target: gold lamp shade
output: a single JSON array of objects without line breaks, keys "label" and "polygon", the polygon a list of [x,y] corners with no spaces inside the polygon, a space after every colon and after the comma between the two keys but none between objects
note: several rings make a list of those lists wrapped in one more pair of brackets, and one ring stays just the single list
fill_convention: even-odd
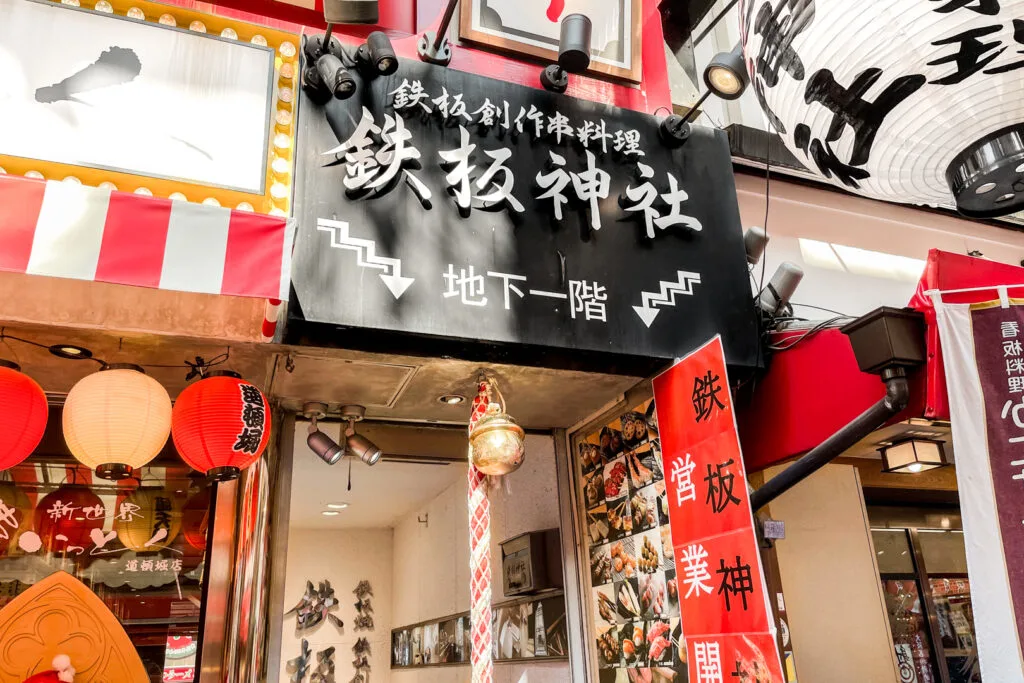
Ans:
[{"label": "gold lamp shade", "polygon": [[[127,497],[118,507],[118,514],[114,526],[119,540],[126,548],[138,552],[154,552],[171,545],[181,531],[183,520],[183,507],[181,502],[165,491],[158,489],[139,489]],[[160,534],[160,530],[166,531],[166,535]]]},{"label": "gold lamp shade", "polygon": [[525,457],[525,432],[510,416],[503,412],[499,404],[491,403],[485,416],[478,421],[469,438],[473,465],[483,474],[495,476],[505,475],[515,471],[522,465]]}]

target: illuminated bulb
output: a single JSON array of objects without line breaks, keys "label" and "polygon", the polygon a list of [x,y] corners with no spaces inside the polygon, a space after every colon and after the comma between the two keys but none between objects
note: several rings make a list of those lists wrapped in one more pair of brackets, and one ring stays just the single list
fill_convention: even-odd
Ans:
[{"label": "illuminated bulb", "polygon": [[152,191],[144,187],[140,187],[134,190],[134,194],[142,196],[152,197],[153,195]]},{"label": "illuminated bulb", "polygon": [[177,25],[176,19],[171,15],[165,13],[159,17],[158,22],[159,23],[166,26],[176,27]]},{"label": "illuminated bulb", "polygon": [[341,510],[346,509],[350,505],[347,503],[330,503],[326,505],[329,509],[336,510]]},{"label": "illuminated bulb", "polygon": [[920,463],[911,463],[907,468],[908,471],[912,473],[920,473],[923,469],[923,465]]},{"label": "illuminated bulb", "polygon": [[237,32],[233,29],[229,27],[224,29],[221,33],[221,37],[228,38],[228,39],[237,40],[238,36]]},{"label": "illuminated bulb", "polygon": [[61,0],[61,3],[65,5],[77,7],[80,7],[80,0]]},{"label": "illuminated bulb", "polygon": [[174,201],[188,201],[186,195],[180,192],[173,192],[168,198]]},{"label": "illuminated bulb", "polygon": [[206,33],[207,31],[205,24],[202,22],[197,20],[190,23],[189,29],[195,32],[202,33]]},{"label": "illuminated bulb", "polygon": [[112,192],[118,189],[116,185],[109,181],[105,181],[100,183],[97,187],[100,189],[104,189]]},{"label": "illuminated bulb", "polygon": [[286,155],[288,154],[291,147],[291,138],[286,134],[280,133],[274,136],[274,145],[275,149],[279,154]]},{"label": "illuminated bulb", "polygon": [[253,205],[247,202],[241,202],[236,206],[236,210],[248,212],[254,212],[254,208]]},{"label": "illuminated bulb", "polygon": [[25,173],[25,177],[29,178],[38,179],[44,179],[43,174],[37,171],[31,170]]},{"label": "illuminated bulb", "polygon": [[285,132],[289,131],[294,117],[290,111],[283,109],[278,109],[275,118],[278,128]]},{"label": "illuminated bulb", "polygon": [[294,98],[294,91],[289,87],[281,87],[278,91],[278,100],[283,103],[287,104],[291,104]]},{"label": "illuminated bulb", "polygon": [[287,60],[294,59],[297,53],[296,45],[291,42],[285,41],[279,45],[279,52],[282,57]]},{"label": "illuminated bulb", "polygon": [[2,167],[0,167],[0,175],[5,175],[7,174],[6,170]]},{"label": "illuminated bulb", "polygon": [[732,95],[742,90],[743,85],[738,77],[733,72],[728,69],[722,68],[714,68],[709,73],[709,79],[713,85],[714,91],[727,95]]},{"label": "illuminated bulb", "polygon": [[141,20],[145,20],[146,16],[143,10],[137,7],[130,7],[126,13],[126,17],[133,19]]},{"label": "illuminated bulb", "polygon": [[221,206],[220,202],[216,199],[212,197],[208,197],[202,201],[203,205],[219,207]]},{"label": "illuminated bulb", "polygon": [[279,217],[288,217],[287,212],[279,208],[275,207],[270,210],[269,215]]},{"label": "illuminated bulb", "polygon": [[294,63],[283,63],[280,69],[279,76],[280,80],[286,84],[290,84],[294,77],[295,71]]},{"label": "illuminated bulb", "polygon": [[256,34],[251,38],[250,43],[254,45],[266,47],[268,44],[267,40],[263,35]]},{"label": "illuminated bulb", "polygon": [[282,205],[286,203],[289,196],[289,190],[287,186],[282,183],[274,183],[270,189],[270,194],[274,202]]},{"label": "illuminated bulb", "polygon": [[322,511],[322,515],[330,517],[338,516],[341,514],[337,511],[332,510]]},{"label": "illuminated bulb", "polygon": [[113,6],[106,0],[99,0],[94,7],[95,11],[106,13],[113,13]]},{"label": "illuminated bulb", "polygon": [[71,184],[80,185],[82,184],[82,181],[78,178],[74,176],[68,176],[63,179],[63,182]]},{"label": "illuminated bulb", "polygon": [[287,177],[290,173],[290,164],[287,159],[279,157],[275,157],[271,165],[272,171],[276,177],[283,178]]}]

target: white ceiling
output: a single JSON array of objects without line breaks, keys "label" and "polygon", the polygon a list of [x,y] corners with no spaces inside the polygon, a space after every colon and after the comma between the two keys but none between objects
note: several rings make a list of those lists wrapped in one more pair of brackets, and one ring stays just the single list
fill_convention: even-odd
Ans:
[{"label": "white ceiling", "polygon": [[[421,428],[395,427],[367,424],[357,426],[357,431],[373,439],[384,451],[385,455],[421,456],[455,459],[444,465],[387,462],[383,460],[371,468],[358,460],[352,461],[352,491],[347,490],[350,457],[330,467],[310,451],[306,443],[309,423],[299,422],[296,426],[292,475],[290,527],[320,529],[389,528],[457,482],[466,480],[466,467],[464,462],[466,443],[463,430],[426,430]],[[349,503],[337,516],[323,516],[329,503]],[[322,431],[339,441],[340,425],[336,424],[320,424]]]}]

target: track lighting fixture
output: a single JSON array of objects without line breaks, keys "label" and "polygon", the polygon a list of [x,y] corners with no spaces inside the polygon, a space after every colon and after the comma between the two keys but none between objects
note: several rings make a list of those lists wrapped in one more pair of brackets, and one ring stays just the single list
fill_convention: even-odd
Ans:
[{"label": "track lighting fixture", "polygon": [[560,26],[559,59],[557,64],[550,65],[542,71],[540,79],[545,90],[560,93],[566,92],[568,85],[568,73],[584,73],[590,65],[590,52],[592,33],[592,22],[586,15],[577,13],[564,16]]},{"label": "track lighting fixture", "polygon": [[306,403],[303,408],[303,415],[311,420],[307,440],[307,446],[328,465],[335,465],[345,454],[345,449],[318,428],[317,421],[325,417],[327,408],[326,404],[320,403]]},{"label": "track lighting fixture", "polygon": [[365,418],[365,407],[356,405],[350,405],[341,407],[341,415],[348,423],[348,427],[345,432],[346,444],[349,454],[359,457],[364,463],[371,466],[376,464],[383,454],[380,448],[366,437],[356,434],[354,425]]}]

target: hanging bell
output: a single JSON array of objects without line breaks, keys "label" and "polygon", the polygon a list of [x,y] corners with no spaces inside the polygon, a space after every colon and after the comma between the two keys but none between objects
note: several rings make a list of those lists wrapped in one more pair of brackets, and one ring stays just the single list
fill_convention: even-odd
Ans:
[{"label": "hanging bell", "polygon": [[483,474],[493,476],[505,475],[515,471],[522,465],[525,457],[525,432],[511,417],[504,412],[499,404],[491,402],[486,413],[476,424],[470,436],[471,458],[473,465]]}]

